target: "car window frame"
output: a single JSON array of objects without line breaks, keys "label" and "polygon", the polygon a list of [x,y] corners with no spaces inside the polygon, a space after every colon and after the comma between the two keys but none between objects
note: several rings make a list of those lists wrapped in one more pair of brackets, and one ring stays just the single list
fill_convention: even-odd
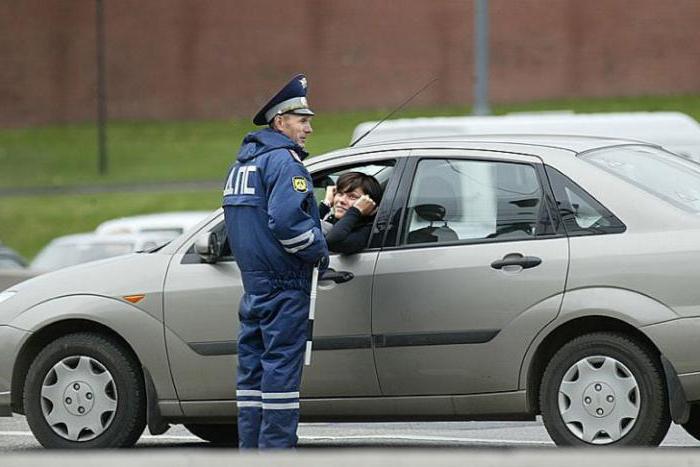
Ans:
[{"label": "car window frame", "polygon": [[[487,244],[527,241],[534,241],[555,238],[562,238],[566,236],[561,220],[557,211],[552,191],[544,170],[544,163],[541,159],[531,155],[517,154],[521,156],[528,156],[537,158],[538,162],[526,161],[519,158],[495,157],[489,157],[482,155],[483,151],[475,151],[472,155],[466,151],[461,154],[457,153],[441,154],[441,150],[420,149],[412,151],[402,174],[401,180],[389,216],[393,218],[396,225],[392,232],[386,234],[383,250],[400,250],[443,247],[450,246]],[[440,159],[467,160],[497,163],[513,163],[532,166],[535,172],[542,191],[543,205],[542,210],[548,213],[551,232],[537,235],[530,238],[493,238],[463,239],[448,242],[405,244],[401,243],[407,226],[408,201],[420,161],[427,159]],[[507,157],[507,153],[497,152],[497,154]]]}]

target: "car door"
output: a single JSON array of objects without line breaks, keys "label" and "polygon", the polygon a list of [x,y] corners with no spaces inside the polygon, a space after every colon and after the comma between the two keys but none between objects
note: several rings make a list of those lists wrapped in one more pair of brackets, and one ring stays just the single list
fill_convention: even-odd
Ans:
[{"label": "car door", "polygon": [[411,158],[399,190],[405,199],[396,198],[392,209],[396,227],[387,236],[387,244],[378,257],[372,298],[375,357],[383,395],[468,394],[517,390],[519,371],[526,349],[538,331],[557,315],[564,289],[568,260],[567,238],[553,224],[553,203],[540,160],[534,157],[496,154],[476,151],[432,150]]},{"label": "car door", "polygon": [[[238,305],[243,292],[239,271],[230,252],[215,264],[206,264],[194,251],[193,240],[172,258],[165,282],[164,306],[168,348],[175,385],[181,400],[233,400],[235,392],[236,349],[238,329]],[[315,327],[316,350],[310,367],[305,368],[301,391],[304,397],[317,397],[321,395],[336,397],[374,395],[378,394],[378,384],[369,342],[363,345],[359,336],[370,336],[369,312],[365,320],[357,313],[346,312],[365,308],[371,282],[371,269],[361,257],[354,260],[341,262],[341,267],[357,272],[356,278],[345,284],[323,284],[317,298],[317,316],[322,317]],[[220,217],[201,232],[215,231],[225,240],[224,216]]]},{"label": "car door", "polygon": [[[188,241],[172,259],[165,281],[164,304],[168,346],[174,381],[181,400],[231,400],[235,392],[236,341],[238,330],[238,303],[243,292],[239,271],[226,243],[224,256],[215,264],[206,264],[194,251],[195,238],[215,231],[220,239],[226,239],[222,213]],[[350,271],[355,277],[348,282],[340,284],[324,281],[319,284],[314,327],[314,349],[311,366],[304,368],[301,392],[304,398],[326,397],[376,396],[380,393],[371,345],[371,311],[370,304],[372,279],[378,253],[378,247],[352,255],[332,255],[330,266],[339,271]],[[314,178],[318,180],[326,177],[330,180],[350,167],[333,168],[325,164]],[[385,184],[395,189],[398,182],[398,176],[388,176]],[[361,171],[369,163],[355,164],[350,166]],[[391,204],[391,197],[386,197],[386,202]]]}]

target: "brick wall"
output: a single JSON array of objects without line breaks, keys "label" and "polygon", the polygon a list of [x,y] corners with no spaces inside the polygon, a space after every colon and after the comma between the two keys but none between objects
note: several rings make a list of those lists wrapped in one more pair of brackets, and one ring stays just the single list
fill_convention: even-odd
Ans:
[{"label": "brick wall", "polygon": [[[465,0],[297,0],[291,3],[268,0],[105,0],[108,110],[111,119],[192,119],[249,116],[296,71],[309,75],[311,105],[320,111],[393,107],[434,76],[441,79],[413,104],[469,104],[473,90],[473,1]],[[700,93],[700,1],[696,0],[491,0],[491,101],[509,102],[562,97]],[[0,127],[94,120],[96,80],[95,0],[3,0],[0,4]]]}]

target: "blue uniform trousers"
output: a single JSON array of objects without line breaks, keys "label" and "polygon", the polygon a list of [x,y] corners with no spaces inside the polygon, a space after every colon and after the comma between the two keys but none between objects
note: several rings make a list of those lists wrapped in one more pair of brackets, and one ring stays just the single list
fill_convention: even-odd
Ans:
[{"label": "blue uniform trousers", "polygon": [[239,309],[240,327],[238,345],[238,367],[237,392],[239,444],[240,448],[286,448],[296,446],[299,415],[299,395],[307,330],[310,297],[307,288],[297,289],[276,290],[266,293],[244,293]]}]

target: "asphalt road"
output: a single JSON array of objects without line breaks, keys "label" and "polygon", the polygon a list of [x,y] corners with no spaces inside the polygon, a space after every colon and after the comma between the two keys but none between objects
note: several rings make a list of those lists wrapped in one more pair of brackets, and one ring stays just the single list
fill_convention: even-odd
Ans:
[{"label": "asphalt road", "polygon": [[[333,423],[313,424],[301,424],[299,431],[300,439],[299,450],[310,451],[320,448],[372,448],[381,449],[397,447],[408,448],[524,448],[546,450],[554,447],[541,422],[447,422],[419,423],[408,423],[337,424]],[[192,435],[183,426],[174,426],[165,434],[158,436],[143,435],[133,451],[147,450],[157,452],[166,452],[170,449],[192,449],[202,452],[217,450]],[[24,418],[17,416],[11,418],[0,418],[0,453],[39,452],[44,451],[31,434]],[[700,447],[700,442],[691,437],[679,426],[673,425],[662,445],[664,449]]]}]

